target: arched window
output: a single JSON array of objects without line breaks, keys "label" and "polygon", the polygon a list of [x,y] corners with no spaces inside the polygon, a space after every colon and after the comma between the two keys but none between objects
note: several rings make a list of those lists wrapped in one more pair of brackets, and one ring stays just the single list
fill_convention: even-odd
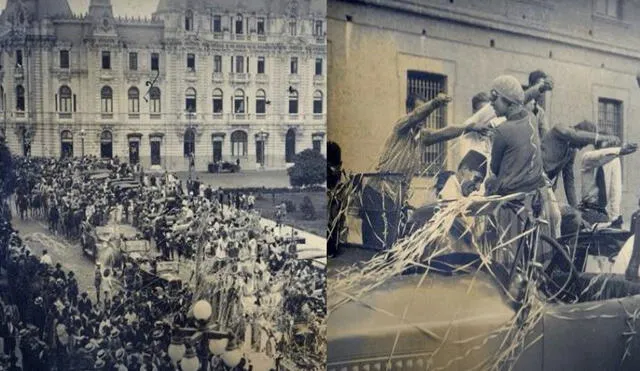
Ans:
[{"label": "arched window", "polygon": [[187,10],[185,16],[185,30],[188,31],[192,31],[194,26],[193,12],[191,10]]},{"label": "arched window", "polygon": [[112,113],[113,111],[113,96],[112,89],[108,86],[104,86],[101,90],[101,109],[103,113]]},{"label": "arched window", "polygon": [[213,92],[213,113],[218,114],[222,114],[223,112],[223,93],[221,89],[215,89]]},{"label": "arched window", "polygon": [[113,152],[112,135],[111,131],[105,130],[101,133],[100,138],[101,158],[112,158]]},{"label": "arched window", "polygon": [[243,34],[243,19],[242,15],[238,14],[236,17],[235,22],[235,33],[238,34]]},{"label": "arched window", "polygon": [[292,114],[297,114],[298,112],[298,93],[296,90],[290,89],[289,96],[289,113]]},{"label": "arched window", "polygon": [[287,131],[286,135],[285,146],[285,159],[287,163],[290,163],[294,161],[294,157],[296,153],[296,148],[295,150],[296,142],[296,135],[295,130],[292,128]]},{"label": "arched window", "polygon": [[23,86],[19,84],[16,88],[16,110],[19,111],[25,111],[25,90]]},{"label": "arched window", "polygon": [[313,113],[316,114],[322,114],[323,112],[323,95],[321,91],[316,91],[314,92],[313,101]]},{"label": "arched window", "polygon": [[256,114],[265,114],[266,112],[266,94],[264,90],[260,89],[256,92]]},{"label": "arched window", "polygon": [[191,155],[195,153],[195,133],[193,129],[188,129],[185,131],[184,138],[183,155],[186,157]]},{"label": "arched window", "polygon": [[150,104],[150,113],[160,113],[161,111],[161,92],[159,88],[154,86],[149,90]]},{"label": "arched window", "polygon": [[139,90],[135,87],[131,87],[128,91],[128,96],[129,106],[128,104],[129,109],[129,113],[139,113]]},{"label": "arched window", "polygon": [[239,131],[234,131],[231,135],[232,152],[232,156],[237,157],[246,157],[247,153],[247,146],[248,138],[247,134],[243,131],[237,130]]},{"label": "arched window", "polygon": [[237,89],[234,93],[234,113],[239,114],[245,113],[245,98],[244,91],[240,89]]},{"label": "arched window", "polygon": [[196,112],[196,101],[197,95],[195,89],[191,88],[186,89],[185,98],[185,110],[188,112]]},{"label": "arched window", "polygon": [[59,88],[59,93],[58,91],[59,99],[59,111],[62,112],[66,113],[71,112],[72,108],[72,92],[71,90],[68,86],[64,85]]},{"label": "arched window", "polygon": [[64,158],[69,157],[73,157],[73,135],[70,130],[66,130],[61,132],[61,157]]}]

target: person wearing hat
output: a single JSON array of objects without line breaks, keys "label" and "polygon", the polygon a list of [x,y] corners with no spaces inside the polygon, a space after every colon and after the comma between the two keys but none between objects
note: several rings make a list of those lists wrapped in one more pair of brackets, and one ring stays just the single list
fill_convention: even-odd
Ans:
[{"label": "person wearing hat", "polygon": [[[557,124],[542,138],[541,143],[544,170],[546,175],[553,185],[554,191],[561,175],[567,202],[572,209],[578,209],[578,204],[575,183],[574,166],[576,155],[580,150],[591,144],[599,145],[604,142],[615,144],[620,141],[617,137],[597,132],[595,124],[585,120],[571,127],[567,125]],[[555,193],[550,192],[550,210],[549,217],[551,226],[555,229],[554,233],[556,237],[563,233],[561,225],[562,219],[560,208]]]},{"label": "person wearing hat", "polygon": [[96,290],[96,303],[100,303],[100,290],[102,283],[103,278],[102,276],[101,267],[100,263],[96,263],[96,265],[94,277],[94,286]]},{"label": "person wearing hat", "polygon": [[545,186],[540,140],[533,116],[524,106],[524,92],[516,78],[504,74],[493,81],[491,91],[491,104],[498,117],[505,117],[506,121],[497,127],[493,139],[491,158],[491,170],[495,177],[491,183],[491,187],[487,190],[489,194],[504,195],[520,192],[530,192]]}]

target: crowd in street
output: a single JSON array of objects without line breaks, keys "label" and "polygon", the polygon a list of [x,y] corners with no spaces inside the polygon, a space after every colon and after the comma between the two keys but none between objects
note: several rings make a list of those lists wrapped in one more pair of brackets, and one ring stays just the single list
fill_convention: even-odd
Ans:
[{"label": "crowd in street", "polygon": [[[173,260],[193,262],[192,280],[178,288],[144,284],[140,265],[131,260],[125,264],[97,265],[95,278],[96,298],[86,292],[79,293],[73,272],[64,272],[46,253],[30,251],[11,228],[9,221],[3,221],[3,236],[11,236],[11,242],[3,253],[11,256],[4,268],[10,278],[8,294],[2,298],[5,309],[0,329],[13,328],[1,334],[4,339],[19,339],[23,369],[174,370],[167,352],[173,326],[193,326],[189,310],[196,299],[205,299],[213,303],[216,320],[242,343],[242,350],[265,353],[277,362],[284,358],[310,365],[317,359],[323,359],[325,303],[324,272],[309,261],[297,260],[290,242],[274,228],[260,227],[258,214],[252,210],[256,199],[254,195],[231,194],[200,185],[198,181],[184,183],[169,174],[150,175],[139,172],[127,164],[86,157],[78,159],[49,159],[15,158],[18,185],[13,199],[20,218],[42,218],[47,220],[51,231],[71,240],[83,240],[97,226],[130,223],[140,231],[137,238],[149,240],[159,251],[156,261]],[[251,369],[250,360],[245,357],[235,369]],[[7,348],[5,340],[5,354],[16,362],[15,349]],[[227,367],[214,356],[209,368]],[[208,357],[205,349],[199,357]]]}]

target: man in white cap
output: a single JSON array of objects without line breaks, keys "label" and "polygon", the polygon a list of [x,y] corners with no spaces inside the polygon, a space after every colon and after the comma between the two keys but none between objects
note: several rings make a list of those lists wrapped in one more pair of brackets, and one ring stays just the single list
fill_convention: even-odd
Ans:
[{"label": "man in white cap", "polygon": [[511,76],[500,76],[493,81],[491,92],[491,104],[498,117],[504,116],[507,120],[496,128],[493,140],[491,156],[491,169],[495,177],[487,190],[489,194],[506,195],[519,192],[532,192],[545,186],[546,182],[543,175],[543,167],[538,130],[534,117],[524,106],[524,92],[518,80]]}]

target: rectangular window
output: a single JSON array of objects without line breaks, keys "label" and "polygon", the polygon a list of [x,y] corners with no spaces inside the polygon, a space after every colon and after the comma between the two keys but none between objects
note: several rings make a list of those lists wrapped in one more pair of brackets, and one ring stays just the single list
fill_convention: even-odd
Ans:
[{"label": "rectangular window", "polygon": [[264,74],[265,72],[265,58],[263,57],[258,57],[257,68],[257,73],[260,74]]},{"label": "rectangular window", "polygon": [[315,65],[315,75],[318,76],[322,75],[323,65],[322,67],[323,62],[322,58],[316,58]]},{"label": "rectangular window", "polygon": [[214,15],[213,18],[213,30],[211,30],[215,33],[221,33],[222,31],[221,20],[221,16],[219,15]]},{"label": "rectangular window", "polygon": [[223,101],[221,96],[219,96],[213,98],[213,113],[223,113]]},{"label": "rectangular window", "polygon": [[[407,95],[406,108],[408,113],[415,108],[417,104],[416,99],[428,101],[436,97],[438,93],[446,92],[447,80],[447,76],[421,71],[407,71]],[[430,170],[427,175],[431,175],[435,174],[443,168],[447,152],[445,144],[438,144],[430,146],[423,152],[422,161]],[[426,119],[426,127],[432,129],[439,129],[447,126],[446,119],[446,112],[444,107],[438,109]]]},{"label": "rectangular window", "polygon": [[154,71],[159,71],[159,54],[157,53],[152,53],[151,56],[151,70]]},{"label": "rectangular window", "polygon": [[266,112],[266,101],[263,99],[257,99],[256,102],[256,113],[259,114],[265,114]]},{"label": "rectangular window", "polygon": [[320,21],[315,21],[314,35],[317,36],[323,36],[323,21],[319,20]]},{"label": "rectangular window", "polygon": [[265,35],[265,19],[263,18],[258,18],[257,23],[257,34],[260,35]]},{"label": "rectangular window", "polygon": [[296,57],[291,57],[290,69],[290,73],[293,74],[298,74],[298,58]]},{"label": "rectangular window", "polygon": [[623,103],[620,101],[607,98],[599,98],[598,103],[599,103],[598,112],[598,131],[607,133],[616,136],[622,140],[623,136],[623,122],[622,109]]},{"label": "rectangular window", "polygon": [[289,101],[289,114],[298,114],[298,102],[297,98],[293,99],[294,98],[290,98]]},{"label": "rectangular window", "polygon": [[294,21],[290,22],[289,23],[289,27],[290,35],[292,36],[296,36],[297,32],[296,22]]},{"label": "rectangular window", "polygon": [[318,151],[316,152],[321,152],[322,148],[322,140],[313,140],[312,146],[313,144],[313,150]]},{"label": "rectangular window", "polygon": [[109,51],[103,51],[102,54],[102,69],[111,69],[111,56]]},{"label": "rectangular window", "polygon": [[60,68],[63,69],[68,69],[70,64],[69,57],[69,51],[67,50],[60,50]]},{"label": "rectangular window", "polygon": [[194,72],[195,70],[195,54],[193,54],[189,53],[188,55],[187,53],[187,68],[190,72]]},{"label": "rectangular window", "polygon": [[18,66],[22,66],[23,64],[23,55],[22,50],[17,50],[16,53],[16,65]]},{"label": "rectangular window", "polygon": [[241,56],[236,56],[236,73],[244,73],[244,58]]},{"label": "rectangular window", "polygon": [[238,34],[243,34],[243,20],[241,16],[238,16],[235,21],[235,33]]},{"label": "rectangular window", "polygon": [[313,113],[316,114],[322,114],[323,112],[323,102],[321,97],[319,98],[314,98],[313,105]]},{"label": "rectangular window", "polygon": [[134,71],[136,71],[138,68],[138,56],[137,52],[130,52],[129,55],[129,70]]},{"label": "rectangular window", "polygon": [[609,17],[620,19],[622,18],[622,4],[621,0],[596,0],[596,4],[595,13]]},{"label": "rectangular window", "polygon": [[222,56],[218,55],[214,56],[214,72],[217,73],[221,73],[222,71]]},{"label": "rectangular window", "polygon": [[73,112],[77,112],[77,101],[76,94],[73,94]]}]

